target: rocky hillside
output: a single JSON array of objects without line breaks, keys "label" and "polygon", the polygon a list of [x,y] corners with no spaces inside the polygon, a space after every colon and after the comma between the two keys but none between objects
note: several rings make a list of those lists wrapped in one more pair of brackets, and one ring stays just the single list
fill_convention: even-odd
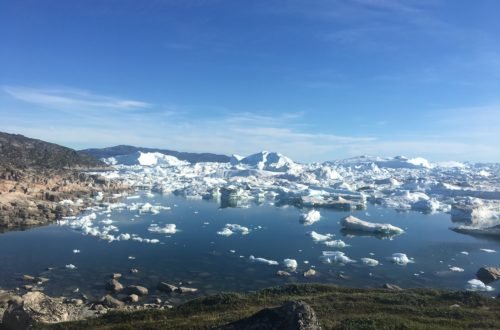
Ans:
[{"label": "rocky hillside", "polygon": [[79,154],[92,156],[98,159],[132,154],[139,152],[158,152],[167,155],[173,156],[181,160],[187,161],[191,163],[206,162],[218,162],[222,163],[229,162],[230,158],[229,156],[209,153],[196,153],[182,152],[164,149],[149,148],[137,147],[125,145],[111,147],[98,149],[99,148],[79,150]]},{"label": "rocky hillside", "polygon": [[93,203],[93,197],[100,192],[109,196],[117,192],[128,190],[127,186],[118,180],[112,181],[103,178],[97,173],[87,173],[89,169],[103,168],[105,164],[91,156],[79,154],[75,150],[39,140],[28,138],[21,135],[9,134],[0,132],[0,231],[4,228],[15,228],[42,225],[49,223],[64,216],[75,215],[85,208]]},{"label": "rocky hillside", "polygon": [[77,168],[100,167],[105,166],[102,162],[89,155],[79,153],[72,149],[55,144],[46,142],[40,140],[28,138],[22,135],[15,134],[11,134],[0,132],[0,167],[22,169],[35,167],[55,169],[70,168]]}]

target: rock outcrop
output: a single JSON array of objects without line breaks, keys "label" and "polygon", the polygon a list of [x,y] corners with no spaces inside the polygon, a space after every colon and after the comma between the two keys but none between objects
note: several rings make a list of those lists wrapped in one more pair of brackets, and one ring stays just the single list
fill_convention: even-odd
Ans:
[{"label": "rock outcrop", "polygon": [[480,280],[485,283],[490,283],[499,279],[500,279],[500,268],[494,267],[482,267],[476,272],[476,277]]},{"label": "rock outcrop", "polygon": [[27,329],[37,323],[53,323],[62,322],[70,320],[70,311],[67,305],[63,304],[60,299],[52,298],[40,292],[29,292],[22,297],[22,301],[11,301],[8,307],[5,311],[2,320],[3,327],[7,329]]},{"label": "rock outcrop", "polygon": [[290,301],[279,307],[273,308],[266,308],[249,317],[218,328],[222,330],[248,330],[253,329],[257,330],[276,329],[305,330],[316,330],[321,329],[319,322],[314,311],[309,305],[302,301]]}]

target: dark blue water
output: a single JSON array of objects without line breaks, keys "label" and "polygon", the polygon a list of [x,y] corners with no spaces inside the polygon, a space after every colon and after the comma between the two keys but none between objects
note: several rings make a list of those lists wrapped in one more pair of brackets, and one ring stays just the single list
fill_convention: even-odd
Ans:
[{"label": "dark blue water", "polygon": [[[200,295],[220,291],[246,291],[293,282],[318,282],[360,287],[379,287],[385,283],[393,283],[405,287],[434,287],[450,289],[463,289],[467,281],[473,278],[478,268],[484,265],[499,266],[500,242],[461,235],[448,229],[452,224],[448,214],[425,215],[417,212],[399,213],[392,210],[370,206],[365,210],[351,213],[366,221],[387,222],[405,229],[406,233],[390,240],[369,236],[345,236],[340,229],[339,220],[351,212],[321,210],[322,220],[307,227],[299,222],[300,210],[294,207],[278,207],[266,204],[243,208],[222,208],[214,201],[188,200],[180,197],[157,195],[153,198],[143,198],[132,202],[148,202],[172,207],[171,211],[161,211],[159,215],[143,214],[136,218],[137,211],[114,211],[110,217],[122,233],[135,233],[143,237],[160,239],[161,244],[148,244],[132,241],[106,242],[67,227],[52,225],[24,231],[16,231],[0,234],[0,288],[13,288],[24,284],[17,278],[23,274],[42,275],[51,279],[45,286],[46,293],[57,295],[71,295],[76,288],[90,296],[98,296],[104,293],[103,285],[113,271],[124,273],[123,284],[142,284],[154,290],[159,280],[176,284],[181,282],[188,286],[200,288]],[[297,272],[288,278],[280,278],[274,274],[283,267],[252,263],[247,259],[250,255],[276,260],[281,263],[285,258],[297,259],[299,266]],[[322,264],[318,259],[322,251],[341,250],[359,262],[346,265]],[[320,243],[315,243],[306,233],[312,230],[322,234],[331,233],[351,246],[341,249],[329,248]],[[229,237],[217,235],[226,223],[239,224],[251,228],[249,235],[235,234]],[[169,223],[175,223],[180,232],[169,236],[146,231],[152,222],[162,226]],[[401,267],[388,261],[385,258],[397,252],[405,253],[416,262]],[[361,257],[375,258],[382,263],[376,267],[369,267],[360,262]],[[312,266],[318,271],[318,276],[312,279],[301,275]],[[448,271],[450,265],[466,269],[461,273]],[[480,248],[496,249],[499,253],[484,253]],[[78,266],[75,270],[66,269],[65,264]],[[135,267],[140,271],[134,275],[128,271]],[[72,249],[79,249],[82,253],[74,254]],[[500,287],[498,283],[493,285],[498,293]],[[467,251],[470,255],[462,255],[460,251]],[[107,216],[101,214],[96,221]],[[47,267],[55,267],[47,272]]]}]

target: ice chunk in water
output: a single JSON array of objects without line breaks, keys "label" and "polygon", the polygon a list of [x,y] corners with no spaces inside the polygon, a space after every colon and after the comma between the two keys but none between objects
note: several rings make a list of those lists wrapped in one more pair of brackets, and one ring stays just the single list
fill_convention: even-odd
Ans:
[{"label": "ice chunk in water", "polygon": [[283,263],[286,268],[291,271],[295,271],[298,266],[298,264],[296,260],[294,259],[284,259]]},{"label": "ice chunk in water", "polygon": [[276,261],[258,257],[257,258],[252,255],[249,257],[249,261],[252,262],[261,263],[269,265],[278,265],[280,264]]},{"label": "ice chunk in water", "polygon": [[300,222],[305,223],[303,224],[309,225],[315,222],[319,221],[321,216],[319,211],[314,210],[310,210],[310,211],[301,214],[300,218]]},{"label": "ice chunk in water", "polygon": [[449,270],[453,272],[464,272],[464,269],[463,268],[452,266],[454,267],[450,267]]},{"label": "ice chunk in water", "polygon": [[68,269],[74,269],[78,268],[74,265],[72,264],[69,264],[65,265],[65,268]]},{"label": "ice chunk in water", "polygon": [[233,234],[238,232],[239,233],[242,235],[246,235],[250,233],[250,232],[249,228],[236,224],[226,224],[224,228],[220,231],[216,233],[223,236],[230,236]]},{"label": "ice chunk in water", "polygon": [[355,260],[351,259],[344,254],[346,253],[339,251],[323,251],[320,260],[325,263],[335,263],[344,264],[357,262]]},{"label": "ice chunk in water", "polygon": [[388,258],[391,261],[399,265],[406,265],[409,263],[414,263],[414,261],[408,258],[406,254],[402,253],[393,253],[392,256]]},{"label": "ice chunk in water", "polygon": [[465,287],[467,291],[493,291],[494,289],[493,287],[486,285],[481,281],[477,279],[473,279],[468,281],[466,287]]},{"label": "ice chunk in water", "polygon": [[332,241],[324,241],[323,245],[324,244],[329,247],[336,248],[342,248],[350,246],[343,241],[341,240],[334,240]]},{"label": "ice chunk in water", "polygon": [[330,234],[325,234],[325,235],[317,233],[318,232],[312,231],[309,234],[310,236],[313,240],[318,242],[330,240],[334,235]]},{"label": "ice chunk in water", "polygon": [[361,258],[362,263],[366,265],[374,267],[375,266],[379,265],[379,261],[376,260],[371,258]]},{"label": "ice chunk in water", "polygon": [[341,225],[346,229],[356,231],[363,231],[383,234],[386,235],[398,235],[404,233],[404,230],[390,224],[371,223],[366,221],[361,220],[353,216],[347,216],[341,220]]},{"label": "ice chunk in water", "polygon": [[174,234],[177,232],[176,225],[174,224],[167,224],[162,228],[155,224],[152,224],[148,229],[148,231],[162,234]]}]

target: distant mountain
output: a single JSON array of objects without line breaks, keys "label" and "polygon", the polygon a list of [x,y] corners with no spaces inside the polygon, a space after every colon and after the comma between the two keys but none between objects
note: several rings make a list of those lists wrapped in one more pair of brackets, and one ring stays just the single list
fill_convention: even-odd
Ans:
[{"label": "distant mountain", "polygon": [[22,135],[16,134],[11,134],[0,132],[0,166],[5,167],[13,167],[21,169],[23,168],[38,167],[55,169],[70,168],[93,167],[101,167],[106,165],[104,163],[89,155],[81,154],[74,150],[69,148],[35,139],[28,138]]},{"label": "distant mountain", "polygon": [[134,154],[138,154],[139,152],[148,153],[158,152],[167,155],[173,156],[180,160],[184,160],[191,163],[206,162],[218,162],[222,163],[229,162],[230,158],[229,156],[209,153],[198,153],[180,152],[166,149],[148,148],[125,145],[113,146],[115,147],[86,149],[78,151],[80,154],[92,156],[98,159],[120,156]]}]

